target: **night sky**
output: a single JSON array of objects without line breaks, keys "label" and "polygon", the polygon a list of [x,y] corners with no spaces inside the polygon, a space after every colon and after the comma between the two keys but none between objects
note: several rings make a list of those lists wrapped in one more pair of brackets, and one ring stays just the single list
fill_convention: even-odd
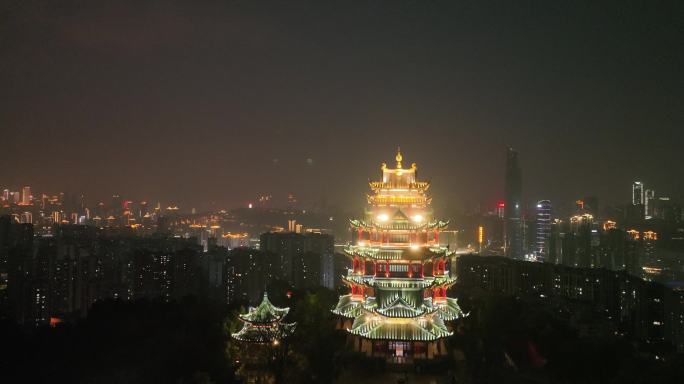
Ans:
[{"label": "night sky", "polygon": [[684,1],[605,2],[555,1],[213,1],[13,1],[0,2],[0,187],[16,190],[30,184],[36,191],[85,193],[89,200],[107,199],[114,191],[133,199],[172,201],[186,208],[230,207],[244,204],[263,192],[280,197],[291,191],[309,204],[324,199],[337,206],[361,205],[369,177],[378,178],[380,162],[392,164],[397,145],[401,145],[405,163],[418,162],[419,175],[432,180],[436,207],[492,204],[503,197],[505,150],[511,145],[520,151],[525,200],[547,198],[559,203],[596,194],[603,204],[629,202],[631,181],[639,179],[659,194],[684,199]]}]

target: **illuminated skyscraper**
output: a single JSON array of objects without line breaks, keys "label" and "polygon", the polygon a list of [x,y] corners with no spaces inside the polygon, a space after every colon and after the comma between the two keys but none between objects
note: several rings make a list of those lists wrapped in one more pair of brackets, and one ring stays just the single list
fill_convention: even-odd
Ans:
[{"label": "illuminated skyscraper", "polygon": [[522,223],[521,219],[522,201],[522,187],[521,172],[518,160],[518,154],[516,150],[512,148],[508,148],[506,161],[505,184],[505,204],[504,208],[505,230],[505,248],[506,256],[515,259],[523,259],[523,254]]},{"label": "illuminated skyscraper", "polygon": [[432,218],[431,198],[427,194],[430,183],[417,180],[415,164],[408,168],[403,168],[401,152],[396,155],[396,169],[382,164],[382,181],[370,181],[371,194],[367,196],[368,204],[363,219],[351,220],[352,229],[355,234],[355,244],[346,248],[345,253],[351,260],[352,267],[342,281],[351,289],[349,294],[341,296],[333,313],[339,315],[339,326],[350,333],[350,344],[358,351],[370,356],[385,357],[394,362],[400,363],[416,359],[429,359],[446,355],[444,339],[453,333],[444,322],[464,316],[455,299],[446,297],[446,290],[456,281],[447,274],[446,265],[454,252],[440,245],[439,234],[449,223]]},{"label": "illuminated skyscraper", "polygon": [[497,217],[501,218],[502,220],[504,217],[504,211],[505,203],[502,201],[501,201],[497,203],[496,213]]},{"label": "illuminated skyscraper", "polygon": [[644,193],[644,215],[645,219],[650,219],[654,216],[655,204],[655,194],[654,190],[650,189],[646,189]]},{"label": "illuminated skyscraper", "polygon": [[684,218],[682,215],[682,206],[672,201],[669,197],[661,196],[655,199],[654,216],[664,221],[671,223],[681,223]]},{"label": "illuminated skyscraper", "polygon": [[29,186],[26,186],[22,188],[21,203],[23,205],[30,205],[31,203],[31,189]]},{"label": "illuminated skyscraper", "polygon": [[551,204],[549,200],[542,200],[537,202],[536,209],[537,213],[536,220],[536,242],[535,246],[536,256],[542,258],[542,259],[548,257],[549,246],[549,242],[551,231]]},{"label": "illuminated skyscraper", "polygon": [[632,204],[635,205],[644,205],[644,194],[643,183],[639,181],[635,181],[633,184],[632,189]]},{"label": "illuminated skyscraper", "polygon": [[598,247],[600,240],[598,229],[598,224],[591,214],[585,213],[575,215],[570,218],[570,230],[564,237],[563,263],[569,266],[587,268],[592,268],[597,266],[596,248]]}]

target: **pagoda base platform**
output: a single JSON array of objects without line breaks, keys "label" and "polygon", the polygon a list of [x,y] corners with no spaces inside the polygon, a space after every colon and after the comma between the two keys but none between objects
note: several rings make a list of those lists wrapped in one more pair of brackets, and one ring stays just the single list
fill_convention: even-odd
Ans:
[{"label": "pagoda base platform", "polygon": [[388,340],[374,340],[354,335],[347,335],[347,344],[348,348],[369,358],[383,358],[389,364],[412,364],[418,361],[442,359],[448,356],[446,345],[443,339],[432,341],[410,341]]}]

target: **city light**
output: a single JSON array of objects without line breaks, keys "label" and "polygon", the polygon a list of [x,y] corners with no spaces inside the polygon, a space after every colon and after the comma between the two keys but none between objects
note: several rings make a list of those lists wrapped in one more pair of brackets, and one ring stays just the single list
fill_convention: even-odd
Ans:
[{"label": "city light", "polygon": [[558,383],[681,382],[684,363],[684,161],[684,0],[640,2],[477,2],[389,1],[381,2],[307,1],[270,6],[252,1],[15,1],[1,9],[0,61],[2,152],[0,167],[0,334],[3,383],[149,383],[457,383],[503,382]]}]

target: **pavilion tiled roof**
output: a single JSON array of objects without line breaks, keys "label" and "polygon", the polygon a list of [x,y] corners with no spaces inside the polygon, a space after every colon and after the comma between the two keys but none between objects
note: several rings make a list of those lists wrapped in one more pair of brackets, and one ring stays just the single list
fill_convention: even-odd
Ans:
[{"label": "pavilion tiled roof", "polygon": [[255,324],[267,324],[280,321],[289,313],[289,308],[279,308],[273,305],[268,298],[267,293],[264,293],[262,301],[257,307],[249,307],[248,313],[239,315],[239,316],[243,321]]},{"label": "pavilion tiled roof", "polygon": [[296,323],[283,323],[282,320],[289,313],[289,308],[278,308],[272,304],[265,293],[261,303],[256,307],[250,307],[248,313],[239,315],[239,317],[244,323],[242,329],[238,332],[231,335],[235,340],[258,343],[268,343],[290,336],[294,331],[296,327]]}]

